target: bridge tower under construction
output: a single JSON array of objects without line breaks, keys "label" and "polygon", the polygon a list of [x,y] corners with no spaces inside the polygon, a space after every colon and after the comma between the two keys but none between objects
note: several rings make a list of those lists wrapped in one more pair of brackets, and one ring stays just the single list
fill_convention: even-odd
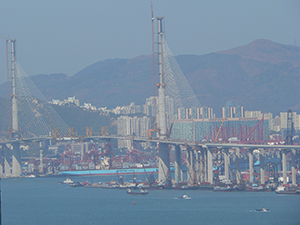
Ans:
[{"label": "bridge tower under construction", "polygon": [[[17,91],[16,70],[16,56],[15,45],[16,39],[8,41],[11,42],[12,51],[11,54],[11,69],[12,89],[12,137],[15,141],[16,140],[20,139],[19,127],[18,108]],[[21,142],[17,141],[12,143],[12,176],[20,176],[22,172],[21,164],[20,143]]]},{"label": "bridge tower under construction", "polygon": [[169,151],[168,144],[161,142],[167,138],[167,132],[166,109],[165,96],[166,84],[164,70],[164,60],[163,33],[163,27],[162,25],[163,17],[157,17],[158,25],[158,69],[159,83],[157,84],[158,88],[158,113],[157,117],[158,125],[158,136],[161,141],[158,141],[159,147],[159,168],[158,181],[167,181],[170,176],[170,164]]}]

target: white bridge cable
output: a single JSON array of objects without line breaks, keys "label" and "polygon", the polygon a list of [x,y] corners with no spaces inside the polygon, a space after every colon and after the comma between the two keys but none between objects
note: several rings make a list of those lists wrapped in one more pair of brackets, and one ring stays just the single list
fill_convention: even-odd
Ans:
[{"label": "white bridge cable", "polygon": [[36,86],[27,74],[23,69],[19,63],[16,63],[16,74],[17,96],[19,107],[19,120],[21,128],[33,136],[49,135],[49,131],[50,132],[55,129],[56,131],[59,127],[59,132],[63,135],[67,135],[69,131],[69,128],[57,113],[48,102],[44,96]]},{"label": "white bridge cable", "polygon": [[167,44],[165,40],[163,40],[163,46],[164,52],[163,54],[164,58],[163,59],[165,80],[166,84],[166,95],[173,99],[174,103],[175,110],[181,107],[188,108],[196,107],[200,109],[201,105],[197,97],[194,92],[176,60]]},{"label": "white bridge cable", "polygon": [[48,128],[45,122],[42,117],[38,112],[35,107],[32,103],[37,101],[36,99],[32,98],[27,84],[25,81],[25,77],[23,76],[23,72],[19,64],[17,64],[16,67],[16,81],[18,105],[20,129],[29,133],[34,136],[38,136],[46,134],[48,132]]}]

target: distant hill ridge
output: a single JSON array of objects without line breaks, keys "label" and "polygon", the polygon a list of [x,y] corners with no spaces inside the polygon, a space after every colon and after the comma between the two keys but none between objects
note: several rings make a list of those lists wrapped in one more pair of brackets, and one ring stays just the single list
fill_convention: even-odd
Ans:
[{"label": "distant hill ridge", "polygon": [[247,45],[238,47],[229,50],[218,52],[224,54],[233,54],[241,56],[243,58],[251,58],[263,61],[274,63],[278,63],[287,62],[291,64],[296,67],[300,66],[300,47],[292,45],[284,45],[273,42],[269,40],[263,39],[259,39],[254,41]]},{"label": "distant hill ridge", "polygon": [[[225,105],[227,100],[233,100],[236,104],[243,105],[246,110],[260,110],[264,112],[271,112],[277,114],[290,108],[300,113],[300,47],[275,43],[269,40],[260,39],[254,41],[247,45],[219,52],[202,55],[178,55],[176,59],[191,85],[201,104],[213,107],[219,117],[221,113],[221,107]],[[63,99],[73,95],[80,99],[81,103],[88,102],[98,106],[107,106],[111,108],[121,105],[127,105],[131,102],[138,104],[144,104],[146,98],[153,95],[152,56],[139,56],[132,59],[110,59],[95,63],[83,69],[70,78],[64,74],[38,75],[32,76],[32,79],[45,96],[49,99]],[[0,91],[2,96],[6,97],[6,84],[2,84]]]}]

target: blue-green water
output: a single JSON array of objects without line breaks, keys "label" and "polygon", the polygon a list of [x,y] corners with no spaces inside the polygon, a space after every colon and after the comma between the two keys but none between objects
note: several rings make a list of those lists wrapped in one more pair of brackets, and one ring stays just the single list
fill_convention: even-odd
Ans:
[{"label": "blue-green water", "polygon": [[[66,225],[73,224],[128,224],[132,225],[139,224],[170,224],[174,225],[205,224],[217,225],[228,224],[262,225],[273,224],[300,225],[300,195],[278,195],[273,192],[260,193],[242,192],[225,192],[221,193],[209,191],[201,191],[149,190],[149,195],[143,196],[135,196],[127,195],[125,190],[113,190],[97,188],[74,188],[57,183],[65,178],[54,178],[34,178],[12,179],[2,179],[2,224],[16,225],[37,224],[62,224]],[[185,193],[193,198],[189,200],[177,200],[173,198],[177,198]],[[259,213],[253,210],[263,207],[269,208],[271,212]],[[109,181],[111,177],[94,177],[92,181]],[[77,177],[72,179],[76,181],[85,181],[90,178]]]}]

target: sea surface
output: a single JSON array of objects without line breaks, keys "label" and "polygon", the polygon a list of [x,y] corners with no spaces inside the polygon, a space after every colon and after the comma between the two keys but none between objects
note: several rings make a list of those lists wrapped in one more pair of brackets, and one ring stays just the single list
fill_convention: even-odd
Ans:
[{"label": "sea surface", "polygon": [[[1,180],[2,194],[2,224],[11,225],[60,224],[64,225],[85,224],[103,224],[107,225],[116,224],[144,225],[155,224],[187,225],[192,224],[225,225],[249,225],[300,225],[300,195],[279,195],[274,192],[257,193],[249,192],[220,192],[193,190],[184,191],[180,190],[149,190],[149,195],[143,196],[126,195],[126,190],[74,187],[57,183],[63,181],[65,177],[52,177],[50,178],[14,178]],[[74,181],[105,182],[113,180],[113,176],[97,177],[71,177]],[[184,200],[174,199],[185,194],[191,196],[191,200]],[[269,208],[271,212],[255,212],[256,208]]]}]

